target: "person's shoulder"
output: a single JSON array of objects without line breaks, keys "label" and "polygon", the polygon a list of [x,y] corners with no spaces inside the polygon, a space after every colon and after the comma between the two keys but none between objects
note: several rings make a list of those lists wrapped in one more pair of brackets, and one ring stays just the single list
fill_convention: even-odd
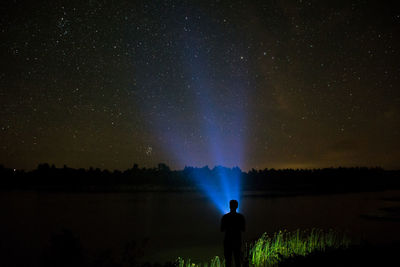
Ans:
[{"label": "person's shoulder", "polygon": [[240,213],[237,213],[238,217],[240,217],[244,219],[244,215]]},{"label": "person's shoulder", "polygon": [[236,212],[235,214],[230,212],[225,214],[222,216],[222,219],[224,219],[224,218],[229,220],[230,218],[234,218],[236,216]]}]

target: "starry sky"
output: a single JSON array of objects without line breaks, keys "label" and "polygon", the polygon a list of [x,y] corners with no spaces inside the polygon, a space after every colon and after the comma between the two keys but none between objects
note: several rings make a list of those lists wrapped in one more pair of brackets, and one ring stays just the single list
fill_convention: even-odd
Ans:
[{"label": "starry sky", "polygon": [[255,168],[313,168],[345,166],[379,166],[389,169],[400,169],[400,10],[393,1],[355,1],[347,0],[325,1],[224,1],[72,1],[13,1],[0,3],[0,151],[0,163],[7,167],[31,169],[44,162],[73,167],[119,169],[131,168],[133,163],[152,168],[162,161],[177,170],[187,165],[200,167],[206,165],[238,166],[244,170]]}]

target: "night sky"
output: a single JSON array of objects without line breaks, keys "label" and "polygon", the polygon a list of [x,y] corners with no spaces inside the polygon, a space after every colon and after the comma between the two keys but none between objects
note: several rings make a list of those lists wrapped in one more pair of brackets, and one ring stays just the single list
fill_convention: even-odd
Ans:
[{"label": "night sky", "polygon": [[169,1],[2,1],[0,12],[0,163],[7,167],[31,169],[44,162],[53,163],[58,167],[95,167],[111,169],[127,169],[135,163],[152,168],[162,161],[176,170],[188,165],[200,167],[206,165],[238,166],[244,170],[255,168],[312,168],[346,166],[379,166],[389,169],[400,169],[400,11],[393,1]]}]

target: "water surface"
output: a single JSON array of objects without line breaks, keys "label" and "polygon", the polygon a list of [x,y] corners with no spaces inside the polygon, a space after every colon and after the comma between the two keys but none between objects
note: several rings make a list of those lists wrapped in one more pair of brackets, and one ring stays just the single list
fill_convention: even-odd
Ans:
[{"label": "water surface", "polygon": [[[222,255],[221,243],[224,235],[218,231],[221,215],[218,210],[203,194],[190,192],[182,193],[149,192],[133,193],[55,193],[33,192],[0,192],[1,221],[0,226],[2,259],[10,260],[20,266],[27,262],[29,266],[35,266],[45,249],[50,246],[51,237],[65,229],[71,231],[80,241],[86,255],[90,260],[107,250],[118,256],[123,249],[124,245],[133,240],[140,245],[145,243],[143,260],[163,262],[173,260],[178,256],[189,257],[196,262],[206,260],[215,255]],[[281,229],[294,230],[298,228],[305,229],[315,227],[326,229],[331,228],[346,232],[354,239],[362,238],[373,243],[386,243],[400,240],[400,222],[398,214],[400,210],[400,191],[376,192],[307,196],[273,197],[257,192],[246,192],[240,204],[240,209],[247,219],[247,227],[244,240],[254,240],[265,232],[272,233]]]}]

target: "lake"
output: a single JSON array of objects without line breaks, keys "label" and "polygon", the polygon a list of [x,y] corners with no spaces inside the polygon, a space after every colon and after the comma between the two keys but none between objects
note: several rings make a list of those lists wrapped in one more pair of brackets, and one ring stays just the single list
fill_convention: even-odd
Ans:
[{"label": "lake", "polygon": [[[0,198],[1,220],[0,224],[1,244],[0,265],[5,262],[12,263],[16,266],[37,266],[45,250],[50,246],[51,237],[66,228],[78,238],[86,256],[90,261],[107,251],[116,257],[120,256],[125,245],[132,240],[145,250],[141,261],[160,262],[172,261],[179,256],[191,259],[196,262],[205,261],[216,255],[222,255],[222,243],[223,235],[219,230],[220,219],[222,215],[203,194],[190,192],[88,193],[3,192],[2,192]],[[260,237],[263,232],[271,233],[281,230],[309,229],[314,227],[326,229],[332,228],[341,231],[345,231],[353,239],[363,239],[375,244],[380,243],[387,243],[400,240],[400,191],[375,192],[303,196],[290,196],[272,197],[262,192],[245,192],[240,203],[240,212],[245,215],[247,224],[244,239],[248,241]]]}]

